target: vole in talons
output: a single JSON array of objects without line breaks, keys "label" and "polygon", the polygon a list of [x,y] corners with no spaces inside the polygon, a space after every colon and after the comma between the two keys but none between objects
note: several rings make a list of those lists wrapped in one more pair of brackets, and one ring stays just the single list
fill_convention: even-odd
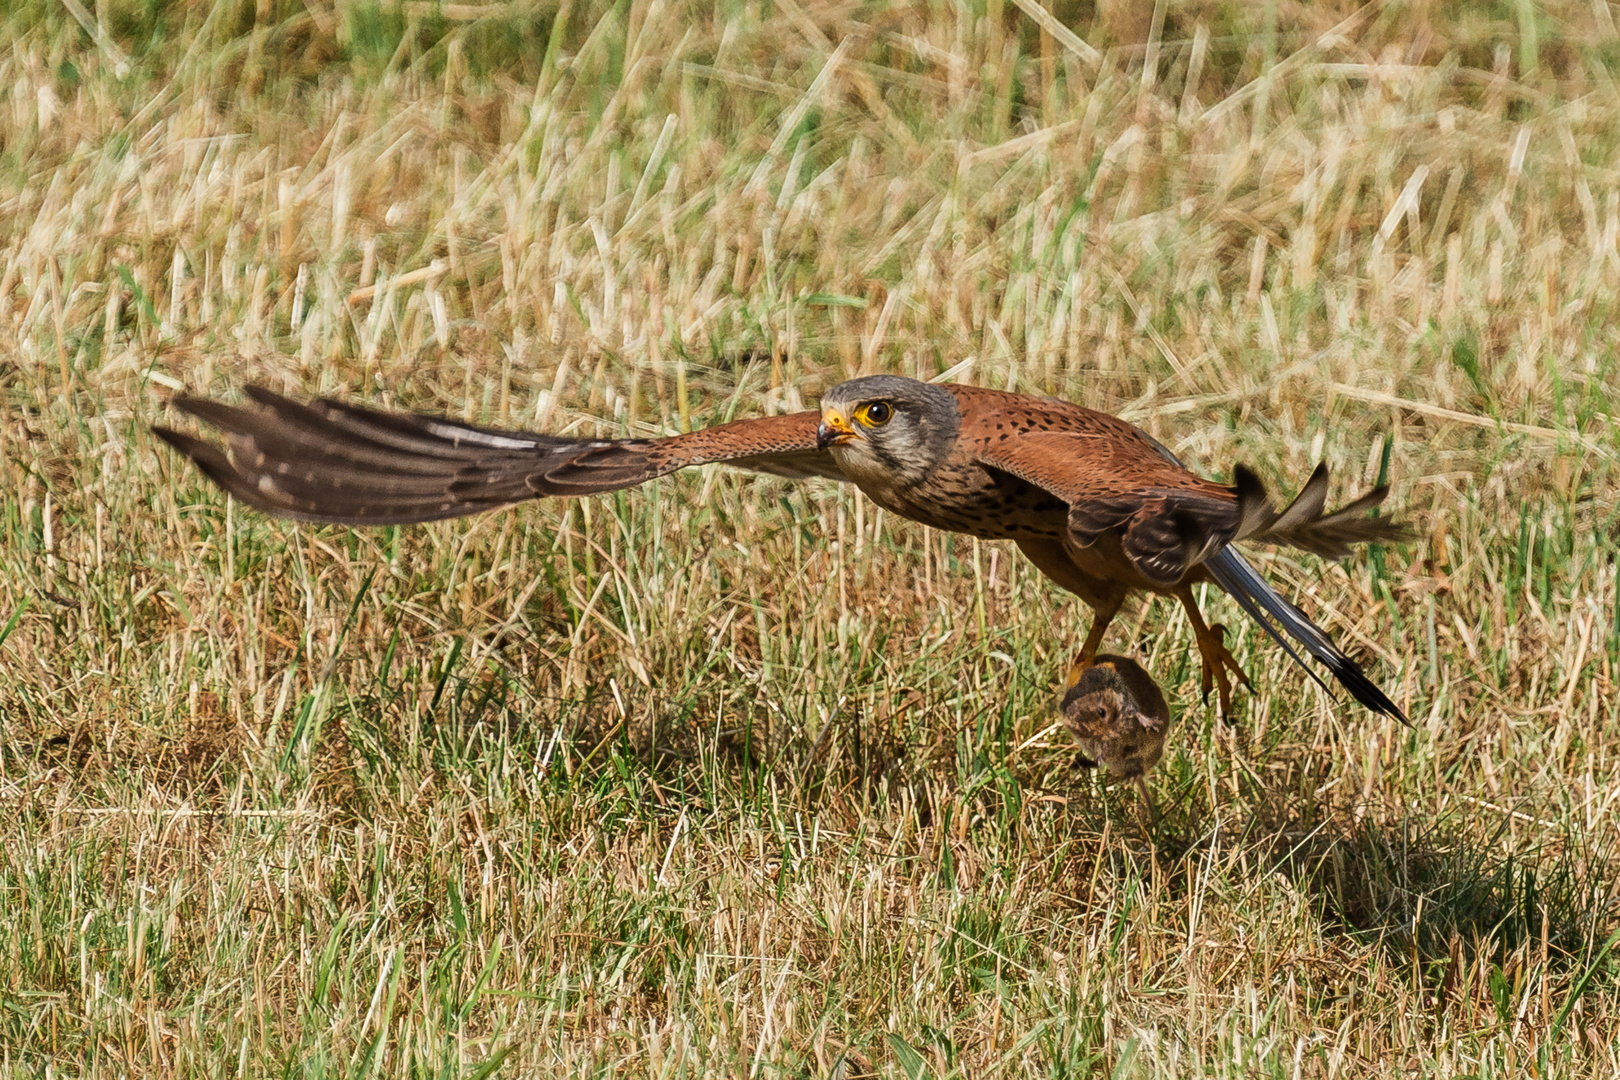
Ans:
[{"label": "vole in talons", "polygon": [[1148,808],[1151,823],[1157,825],[1158,814],[1143,777],[1160,760],[1170,721],[1169,703],[1153,678],[1135,659],[1115,654],[1100,654],[1071,669],[1061,703],[1062,720],[1080,747],[1076,763],[1084,768],[1104,767],[1114,776],[1134,781]]}]

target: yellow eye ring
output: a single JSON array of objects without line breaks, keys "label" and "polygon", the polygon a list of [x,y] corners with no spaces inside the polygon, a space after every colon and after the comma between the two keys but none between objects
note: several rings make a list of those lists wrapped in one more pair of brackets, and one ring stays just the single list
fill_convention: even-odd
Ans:
[{"label": "yellow eye ring", "polygon": [[894,409],[886,401],[878,401],[863,405],[856,410],[856,418],[869,427],[878,427],[887,423],[892,417]]}]

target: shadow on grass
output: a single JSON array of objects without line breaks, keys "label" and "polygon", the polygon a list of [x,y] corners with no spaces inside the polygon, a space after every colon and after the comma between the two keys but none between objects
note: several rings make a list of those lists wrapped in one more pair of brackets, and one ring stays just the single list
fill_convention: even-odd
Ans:
[{"label": "shadow on grass", "polygon": [[[1263,792],[1237,839],[1270,872],[1279,873],[1311,899],[1324,933],[1381,943],[1392,961],[1428,967],[1481,962],[1500,971],[1524,962],[1545,963],[1553,973],[1586,968],[1607,937],[1620,927],[1620,856],[1605,834],[1586,834],[1569,821],[1540,820],[1522,810],[1500,807],[1422,818],[1370,808],[1363,814],[1339,810],[1303,823],[1286,801]],[[1210,846],[1213,823],[1206,810],[1175,815],[1155,833],[1155,856],[1187,866],[1187,856]],[[1222,845],[1235,843],[1228,823]]]},{"label": "shadow on grass", "polygon": [[[1313,898],[1324,933],[1379,942],[1392,964],[1412,965],[1441,1000],[1469,971],[1476,971],[1505,1019],[1511,1014],[1508,986],[1523,969],[1541,966],[1554,977],[1574,977],[1605,959],[1597,952],[1616,927],[1614,852],[1572,829],[1548,828],[1534,840],[1514,839],[1505,813],[1500,824],[1453,815],[1436,820],[1351,821],[1321,828],[1311,837],[1275,848],[1273,866]],[[1607,962],[1599,981],[1612,985],[1616,973]]]}]

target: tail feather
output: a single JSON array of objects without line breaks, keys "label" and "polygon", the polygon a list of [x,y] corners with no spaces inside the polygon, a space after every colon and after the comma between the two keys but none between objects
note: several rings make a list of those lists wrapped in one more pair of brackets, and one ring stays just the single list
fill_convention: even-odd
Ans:
[{"label": "tail feather", "polygon": [[[1202,563],[1214,579],[1265,632],[1325,690],[1325,684],[1305,662],[1287,638],[1291,638],[1329,669],[1334,676],[1363,706],[1411,726],[1403,712],[1305,613],[1278,594],[1230,543]],[[1390,519],[1357,517],[1383,503],[1389,488],[1381,485],[1337,511],[1295,526],[1284,536],[1278,536],[1274,527],[1298,505],[1309,507],[1327,487],[1327,468],[1319,464],[1297,498],[1281,515],[1272,511],[1257,477],[1241,465],[1233,472],[1241,522],[1234,539],[1287,543],[1335,559],[1349,553],[1348,543],[1402,539],[1411,534],[1408,527]],[[1178,466],[1183,463],[1168,448],[1154,440],[1157,452]],[[1360,529],[1354,540],[1346,540],[1342,529]],[[1308,491],[1312,492],[1309,503],[1304,501]]]},{"label": "tail feather", "polygon": [[1278,626],[1325,666],[1356,700],[1373,711],[1390,716],[1409,726],[1409,721],[1400,708],[1302,611],[1284,598],[1233,548],[1228,545],[1204,564],[1220,586],[1320,685],[1321,681],[1278,630]]}]

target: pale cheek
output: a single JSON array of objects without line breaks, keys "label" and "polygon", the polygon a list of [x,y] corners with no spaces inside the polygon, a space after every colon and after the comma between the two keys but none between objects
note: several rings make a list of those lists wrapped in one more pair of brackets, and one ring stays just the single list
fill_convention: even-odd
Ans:
[{"label": "pale cheek", "polygon": [[834,459],[846,476],[859,485],[880,485],[893,479],[888,468],[871,452],[870,448],[857,441],[833,448]]}]

